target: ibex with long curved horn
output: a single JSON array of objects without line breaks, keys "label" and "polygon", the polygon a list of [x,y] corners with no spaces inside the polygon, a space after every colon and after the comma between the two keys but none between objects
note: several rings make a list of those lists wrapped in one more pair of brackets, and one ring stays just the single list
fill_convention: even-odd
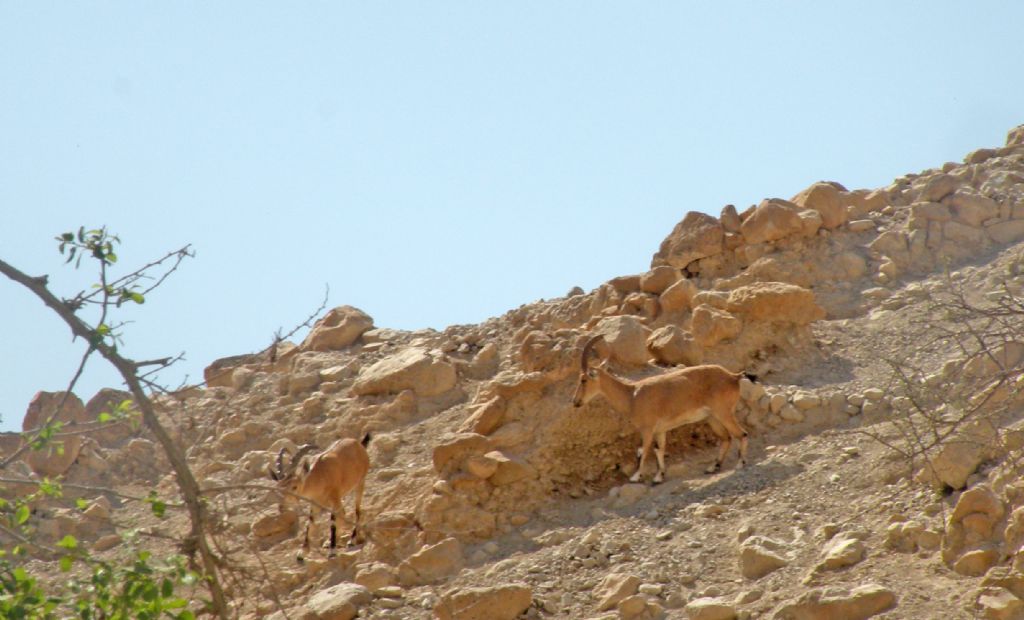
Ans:
[{"label": "ibex with long curved horn", "polygon": [[305,531],[303,547],[296,560],[302,562],[309,547],[309,533],[319,506],[330,509],[330,556],[334,555],[337,541],[336,526],[337,514],[346,522],[342,498],[354,490],[354,503],[355,521],[347,544],[352,545],[357,539],[360,517],[360,508],[366,478],[369,468],[369,458],[366,448],[371,438],[368,433],[359,441],[347,438],[336,441],[327,449],[321,452],[317,446],[310,444],[302,446],[289,460],[287,467],[284,462],[286,449],[281,449],[276,460],[276,471],[268,466],[267,471],[270,477],[277,482],[280,488],[288,492],[284,503],[289,503],[297,497],[305,498],[311,502],[309,518]]},{"label": "ibex with long curved horn", "polygon": [[745,376],[754,381],[757,377],[744,373],[732,373],[719,365],[703,365],[683,368],[635,381],[631,381],[615,376],[602,365],[595,368],[589,367],[588,358],[595,345],[603,336],[597,335],[587,341],[582,350],[579,382],[573,400],[574,407],[579,407],[599,394],[603,394],[613,409],[628,418],[641,435],[642,443],[637,470],[629,480],[639,482],[653,439],[657,439],[658,470],[654,478],[654,484],[663,481],[665,469],[664,457],[667,431],[680,426],[706,420],[721,443],[717,460],[706,472],[711,473],[719,470],[734,438],[739,439],[739,467],[745,465],[748,439],[747,433],[735,417],[735,409],[740,396],[739,381]]}]

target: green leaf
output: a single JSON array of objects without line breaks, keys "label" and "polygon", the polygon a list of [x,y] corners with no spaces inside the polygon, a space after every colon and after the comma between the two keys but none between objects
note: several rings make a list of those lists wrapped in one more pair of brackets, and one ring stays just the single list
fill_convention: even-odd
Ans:
[{"label": "green leaf", "polygon": [[60,558],[59,562],[60,570],[65,573],[70,571],[72,567],[74,560],[73,556],[67,555]]},{"label": "green leaf", "polygon": [[71,550],[77,549],[78,545],[78,541],[74,536],[70,535],[65,535],[57,544],[58,547],[66,549]]},{"label": "green leaf", "polygon": [[83,498],[79,498],[75,500],[75,504],[78,509],[83,511],[89,506],[89,502]]},{"label": "green leaf", "polygon": [[23,504],[16,509],[15,514],[15,520],[17,525],[21,525],[25,524],[28,520],[30,516],[30,510],[28,506]]},{"label": "green leaf", "polygon": [[163,518],[166,511],[166,503],[157,497],[155,491],[151,491],[145,501],[150,504],[153,514],[159,518]]},{"label": "green leaf", "polygon": [[101,412],[97,418],[97,422],[104,423],[112,421],[115,418],[109,413],[105,412]]}]

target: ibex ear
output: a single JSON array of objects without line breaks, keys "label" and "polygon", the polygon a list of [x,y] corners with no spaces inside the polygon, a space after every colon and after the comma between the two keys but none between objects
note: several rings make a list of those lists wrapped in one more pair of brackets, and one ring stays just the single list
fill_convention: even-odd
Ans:
[{"label": "ibex ear", "polygon": [[273,468],[268,465],[266,468],[266,471],[268,475],[272,480],[277,481],[279,480],[277,473],[273,470]]},{"label": "ibex ear", "polygon": [[303,461],[302,466],[304,472],[308,474],[311,469],[311,465],[310,461],[307,459]]},{"label": "ibex ear", "polygon": [[588,377],[592,378],[596,378],[597,377],[597,373],[595,369],[591,368],[592,369],[588,369],[587,373]]}]

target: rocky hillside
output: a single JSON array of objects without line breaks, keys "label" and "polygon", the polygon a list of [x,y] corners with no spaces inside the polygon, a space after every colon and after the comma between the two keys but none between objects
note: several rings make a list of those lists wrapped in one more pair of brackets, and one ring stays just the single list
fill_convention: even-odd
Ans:
[{"label": "rocky hillside", "polygon": [[[901,177],[885,188],[849,190],[837,182],[818,182],[789,200],[770,198],[741,211],[729,204],[716,216],[689,212],[661,244],[647,273],[613,278],[595,290],[523,306],[484,323],[413,332],[377,327],[364,312],[346,305],[327,312],[302,343],[216,361],[207,368],[205,385],[158,399],[165,421],[183,445],[218,517],[220,551],[240,575],[228,585],[240,617],[315,618],[754,618],[1024,618],[1024,487],[1016,467],[1024,440],[1016,427],[1023,399],[1018,386],[1024,351],[1015,331],[1024,306],[1024,126],[1012,130],[1004,147],[977,149],[959,162]],[[636,467],[637,433],[603,398],[573,408],[582,343],[596,333],[605,336],[599,352],[613,373],[635,379],[665,372],[667,367],[713,364],[758,375],[758,382],[742,381],[739,416],[751,433],[749,467],[737,470],[734,450],[719,474],[701,473],[715,457],[714,436],[704,423],[669,432],[667,481],[659,485],[627,482]],[[101,434],[68,441],[63,455],[37,455],[14,467],[25,477],[62,475],[85,490],[86,510],[48,499],[31,517],[40,537],[55,541],[70,532],[104,555],[124,553],[123,527],[139,530],[141,544],[161,548],[188,529],[185,515],[171,509],[164,521],[122,496],[174,495],[177,486],[147,433],[116,425]],[[296,564],[307,508],[282,509],[266,473],[281,450],[370,432],[370,467],[363,504],[366,540],[333,558],[315,549],[303,564]],[[63,416],[90,420],[121,394],[105,390],[85,404],[73,397]],[[54,407],[54,395],[41,393],[29,407],[28,428]],[[0,454],[17,448],[17,435],[0,440]],[[325,518],[313,540],[326,541]]]}]

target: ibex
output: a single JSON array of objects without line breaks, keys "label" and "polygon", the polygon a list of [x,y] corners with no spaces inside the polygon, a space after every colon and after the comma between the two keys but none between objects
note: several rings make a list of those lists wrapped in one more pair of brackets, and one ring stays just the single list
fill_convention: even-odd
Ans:
[{"label": "ibex", "polygon": [[706,420],[721,443],[717,461],[707,469],[707,473],[718,471],[729,450],[732,438],[739,438],[739,468],[745,464],[748,440],[747,433],[735,417],[735,409],[740,396],[739,381],[745,376],[754,381],[757,377],[744,373],[732,373],[719,365],[703,365],[683,368],[635,381],[631,381],[615,376],[605,368],[606,362],[595,368],[588,367],[588,358],[595,344],[603,337],[599,335],[589,339],[582,348],[580,378],[573,400],[574,407],[579,407],[602,393],[613,409],[628,418],[641,435],[642,441],[637,469],[629,481],[639,482],[653,439],[657,439],[658,470],[653,480],[656,485],[663,480],[665,469],[664,457],[667,431],[680,426]]},{"label": "ibex", "polygon": [[342,498],[354,490],[354,502],[355,522],[347,544],[351,545],[357,540],[360,518],[360,507],[367,473],[369,469],[369,459],[366,447],[371,440],[368,432],[360,441],[346,438],[336,441],[327,449],[321,452],[317,446],[310,444],[302,446],[290,459],[288,465],[284,464],[286,449],[282,448],[277,457],[276,471],[268,466],[267,470],[269,475],[286,493],[284,503],[290,503],[298,497],[305,498],[311,502],[309,518],[305,531],[303,547],[296,559],[301,563],[309,547],[309,533],[319,506],[330,509],[330,556],[334,555],[337,541],[336,526],[337,514],[346,522]]}]

